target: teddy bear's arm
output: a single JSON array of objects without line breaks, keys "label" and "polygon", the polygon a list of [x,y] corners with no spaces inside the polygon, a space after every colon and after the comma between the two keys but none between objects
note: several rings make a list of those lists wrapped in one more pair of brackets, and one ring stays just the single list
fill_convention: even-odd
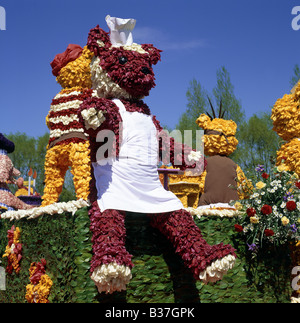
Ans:
[{"label": "teddy bear's arm", "polygon": [[13,165],[9,157],[4,155],[1,155],[0,158],[0,183],[4,183],[4,184],[9,180],[11,176],[10,175],[13,168]]},{"label": "teddy bear's arm", "polygon": [[111,106],[111,101],[103,98],[92,97],[88,97],[90,98],[85,99],[81,105],[78,111],[79,117],[82,121],[84,125],[86,130],[90,129],[95,130],[99,128],[105,122],[106,118],[107,111]]},{"label": "teddy bear's arm", "polygon": [[204,157],[201,153],[194,150],[187,145],[180,143],[176,142],[174,138],[170,137],[168,133],[162,128],[158,120],[153,115],[153,122],[158,132],[159,144],[159,156],[162,162],[167,165],[167,164],[171,163],[173,166],[182,170],[191,170],[199,175],[205,170],[206,165],[206,161]]}]

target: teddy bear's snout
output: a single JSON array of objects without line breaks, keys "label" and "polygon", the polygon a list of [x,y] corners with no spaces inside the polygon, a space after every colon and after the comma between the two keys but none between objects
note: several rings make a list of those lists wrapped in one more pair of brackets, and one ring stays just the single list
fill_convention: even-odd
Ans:
[{"label": "teddy bear's snout", "polygon": [[142,67],[142,72],[146,75],[150,74],[151,73],[149,69],[150,68],[144,67]]}]

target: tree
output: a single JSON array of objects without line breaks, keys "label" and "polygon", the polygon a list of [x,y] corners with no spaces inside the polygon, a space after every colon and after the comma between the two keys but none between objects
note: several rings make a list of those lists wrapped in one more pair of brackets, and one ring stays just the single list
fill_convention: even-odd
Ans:
[{"label": "tree", "polygon": [[238,162],[243,169],[248,171],[250,174],[254,175],[255,169],[259,164],[264,165],[265,171],[269,171],[276,159],[276,153],[279,147],[279,138],[276,132],[272,131],[273,125],[272,121],[270,118],[270,113],[262,113],[259,116],[255,114],[246,122],[241,125],[240,129],[239,156]]},{"label": "tree", "polygon": [[290,81],[290,85],[292,89],[296,84],[297,84],[300,79],[300,69],[298,64],[295,65],[293,70],[294,74],[291,79]]},{"label": "tree", "polygon": [[224,118],[233,120],[237,125],[239,129],[239,125],[243,123],[245,119],[245,113],[243,109],[239,100],[235,96],[234,91],[234,87],[231,81],[229,73],[223,65],[221,68],[217,70],[217,86],[213,90],[213,94],[216,102],[219,106],[219,104],[222,99],[222,106],[226,112],[225,113]]},{"label": "tree", "polygon": [[[188,102],[186,111],[182,113],[178,123],[175,129],[180,131],[183,138],[185,130],[192,130],[192,147],[196,149],[196,131],[201,130],[196,123],[196,119],[198,118],[200,114],[205,113],[206,108],[208,104],[207,101],[207,92],[195,78],[190,83],[186,94]],[[175,141],[179,139],[175,137]]]},{"label": "tree", "polygon": [[[49,141],[49,134],[45,133],[44,135],[37,138],[30,137],[24,133],[16,132],[18,133],[5,135],[7,138],[14,142],[15,146],[15,152],[9,155],[15,167],[21,172],[21,176],[26,182],[28,179],[28,173],[31,168],[37,172],[36,188],[38,193],[43,196],[44,184],[44,166],[47,146]],[[69,170],[66,175],[65,180],[64,187],[60,199],[62,201],[66,201],[73,200],[76,198],[75,189],[73,183],[72,175]],[[17,190],[16,186],[9,186],[13,192]]]},{"label": "tree", "polygon": [[[186,94],[188,102],[186,111],[182,114],[176,127],[179,130],[183,133],[184,130],[193,130],[193,148],[196,148],[196,139],[195,130],[201,130],[196,123],[196,119],[203,113],[211,113],[211,110],[208,98],[212,101],[217,114],[220,103],[222,97],[222,105],[226,112],[224,118],[231,119],[237,123],[238,127],[244,121],[245,115],[244,111],[242,109],[240,101],[234,96],[234,87],[231,82],[229,73],[225,67],[221,67],[216,73],[217,79],[217,84],[213,91],[213,95],[209,95],[202,85],[194,78],[190,83]],[[235,156],[238,152],[234,152]]]}]

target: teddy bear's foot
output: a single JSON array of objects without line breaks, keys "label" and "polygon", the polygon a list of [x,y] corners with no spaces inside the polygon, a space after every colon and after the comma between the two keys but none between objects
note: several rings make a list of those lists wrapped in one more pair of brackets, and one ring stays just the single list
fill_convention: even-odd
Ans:
[{"label": "teddy bear's foot", "polygon": [[235,263],[236,257],[230,254],[220,259],[218,259],[212,262],[210,266],[208,266],[205,270],[200,273],[199,278],[205,284],[212,282],[212,283],[221,280],[228,270],[233,268]]},{"label": "teddy bear's foot", "polygon": [[99,293],[105,292],[106,294],[110,294],[116,291],[126,290],[126,286],[130,281],[132,277],[130,268],[124,265],[119,265],[114,262],[108,264],[104,264],[96,268],[92,274],[91,278],[97,286]]}]

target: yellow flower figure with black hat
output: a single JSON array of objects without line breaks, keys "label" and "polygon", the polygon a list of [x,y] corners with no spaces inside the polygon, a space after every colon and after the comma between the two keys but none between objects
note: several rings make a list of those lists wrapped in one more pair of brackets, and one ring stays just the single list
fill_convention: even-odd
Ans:
[{"label": "yellow flower figure with black hat", "polygon": [[194,212],[197,216],[206,215],[235,216],[237,209],[228,203],[245,198],[251,193],[252,185],[245,175],[241,168],[229,157],[236,149],[238,142],[236,136],[237,124],[232,120],[228,120],[224,119],[225,111],[222,111],[222,101],[220,102],[219,115],[217,118],[211,100],[209,100],[212,109],[213,117],[208,113],[200,115],[196,122],[204,131],[203,141],[204,143],[204,152],[207,157],[207,165],[206,169],[201,176],[202,188],[201,194],[199,201],[198,207]]}]

